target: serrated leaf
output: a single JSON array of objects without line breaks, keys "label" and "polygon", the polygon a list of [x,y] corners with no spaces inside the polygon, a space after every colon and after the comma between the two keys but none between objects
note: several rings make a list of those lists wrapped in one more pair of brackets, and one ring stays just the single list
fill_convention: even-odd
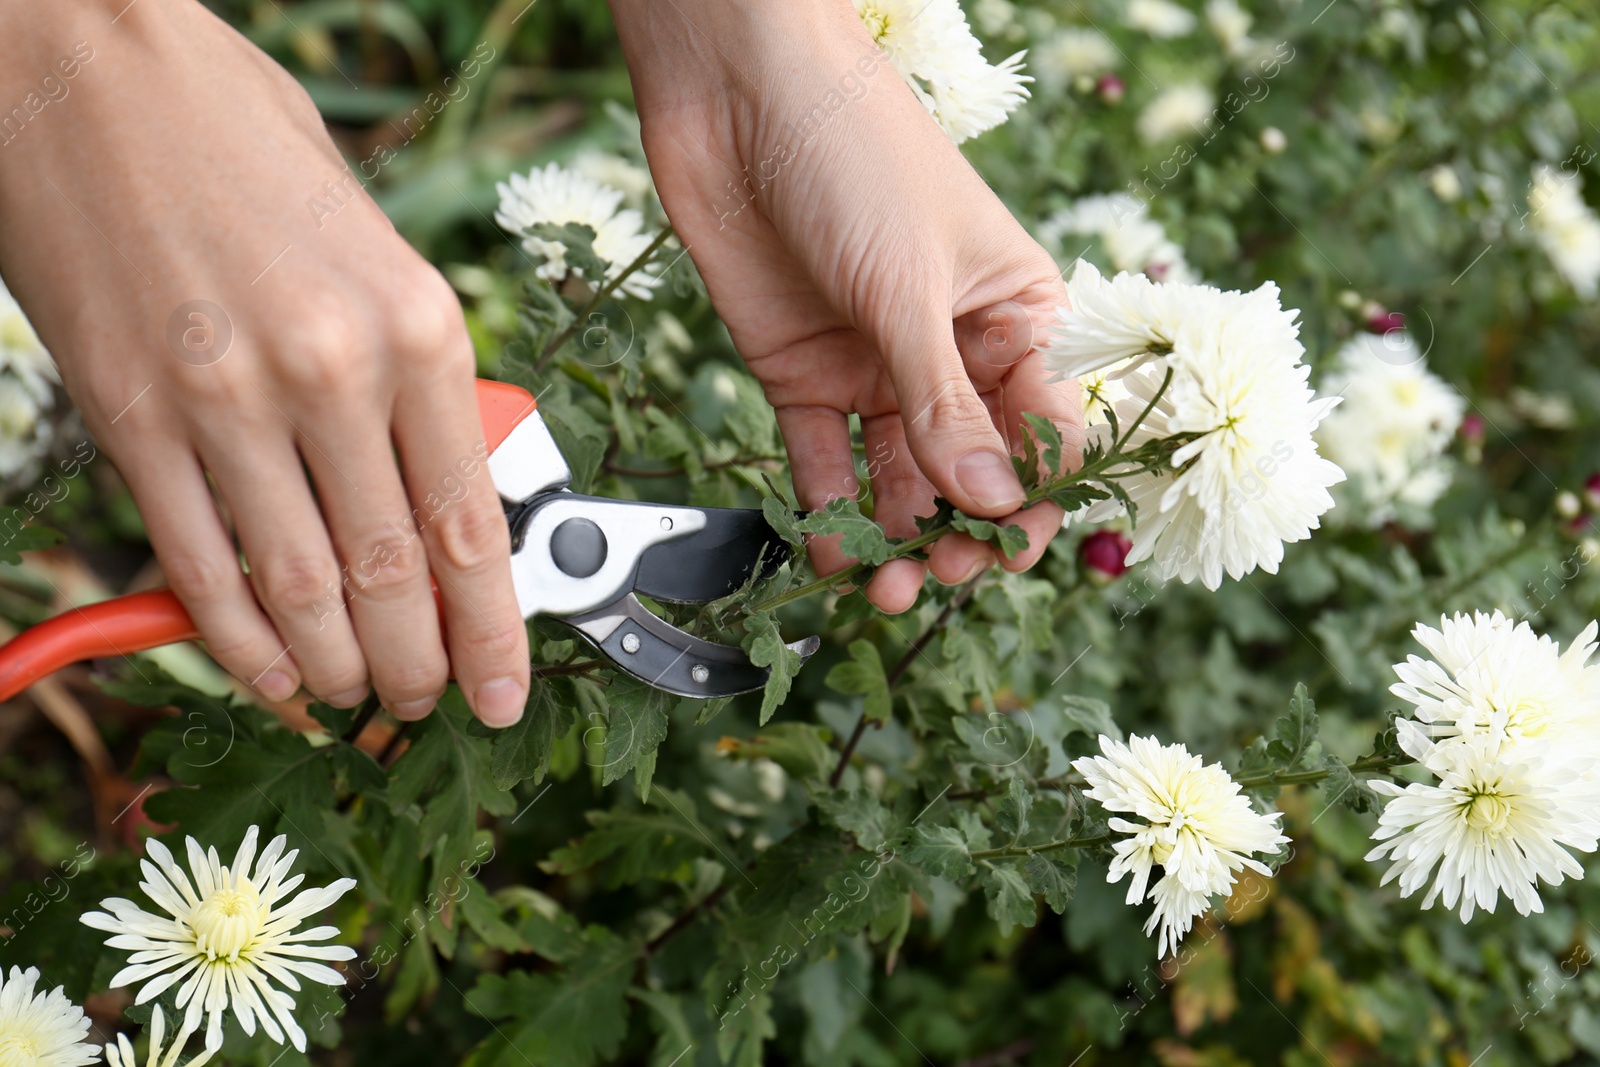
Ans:
[{"label": "serrated leaf", "polygon": [[693,815],[694,807],[685,795],[662,788],[654,790],[647,807],[623,810],[598,809],[586,813],[591,829],[586,835],[566,847],[557,849],[540,865],[550,873],[571,875],[605,863],[601,884],[612,888],[651,879],[671,879],[688,861],[713,853],[708,828]]},{"label": "serrated leaf", "polygon": [[1268,754],[1281,769],[1294,769],[1318,738],[1318,719],[1314,704],[1304,684],[1298,683],[1291,698],[1287,715],[1275,720],[1273,739],[1268,743]]},{"label": "serrated leaf", "polygon": [[792,548],[799,549],[804,547],[804,536],[800,529],[794,512],[783,499],[772,497],[767,497],[762,500],[762,509],[763,515],[769,525]]},{"label": "serrated leaf", "polygon": [[1026,531],[1019,525],[1001,525],[987,520],[970,517],[958,511],[951,516],[950,524],[953,529],[967,534],[979,540],[993,543],[1009,560],[1028,548],[1029,540]]},{"label": "serrated leaf", "polygon": [[770,758],[795,779],[823,778],[832,771],[839,755],[827,744],[829,733],[826,728],[809,723],[786,722],[769,725],[750,739],[725,738],[718,742],[717,750],[738,758]]},{"label": "serrated leaf", "polygon": [[1377,795],[1361,780],[1357,778],[1337,755],[1330,754],[1324,757],[1322,766],[1330,773],[1321,783],[1326,805],[1330,806],[1336,803],[1346,806],[1357,812],[1366,812],[1375,810],[1379,803]]},{"label": "serrated leaf", "polygon": [[1122,740],[1123,735],[1113,716],[1110,706],[1105,701],[1073,694],[1062,696],[1062,716],[1067,724],[1066,734],[1082,733],[1094,738],[1104,735],[1116,740]]},{"label": "serrated leaf", "polygon": [[904,857],[906,861],[929,875],[959,881],[970,875],[973,869],[966,838],[956,827],[945,825],[921,825],[913,827]]},{"label": "serrated leaf", "polygon": [[996,820],[1002,831],[1010,836],[1014,840],[1026,833],[1033,802],[1033,796],[1026,783],[1019,777],[1013,777],[1008,781],[1006,791],[997,801],[995,809]]},{"label": "serrated leaf", "polygon": [[1023,874],[1028,886],[1032,892],[1042,895],[1049,907],[1057,914],[1063,914],[1075,893],[1077,877],[1076,867],[1057,851],[1034,853],[1024,865]]},{"label": "serrated leaf", "polygon": [[561,685],[559,680],[542,680],[535,677],[523,717],[510,727],[494,730],[491,736],[491,767],[496,788],[507,789],[527,779],[542,783],[554,744],[572,725],[571,708],[577,703],[568,686]]},{"label": "serrated leaf", "polygon": [[772,715],[788,696],[793,681],[802,663],[800,655],[783,642],[775,613],[764,611],[751,613],[745,620],[746,634],[742,645],[754,666],[770,668],[764,689],[758,723],[765,725]]},{"label": "serrated leaf", "polygon": [[1024,413],[1022,416],[1033,433],[1025,436],[1037,441],[1038,454],[1046,469],[1046,477],[1062,473],[1062,455],[1063,443],[1059,430],[1049,418],[1032,413]]},{"label": "serrated leaf", "polygon": [[564,251],[558,254],[571,270],[578,271],[591,285],[598,286],[603,284],[611,264],[594,251],[596,232],[594,228],[584,223],[566,223],[538,222],[523,230],[525,235],[542,241],[558,243],[564,247]]},{"label": "serrated leaf", "polygon": [[469,1067],[524,1067],[531,1062],[547,1067],[586,1067],[615,1056],[627,1031],[627,994],[638,959],[637,946],[597,926],[585,931],[590,944],[582,955],[561,971],[537,974],[524,971],[482,975],[464,1000],[472,1013],[498,1022],[489,1038],[466,1059]]},{"label": "serrated leaf", "polygon": [[602,784],[609,784],[621,778],[631,770],[636,773],[636,783],[641,800],[648,800],[659,746],[666,738],[668,724],[667,709],[676,700],[673,696],[631,678],[620,678],[607,689],[608,719],[605,736]]},{"label": "serrated leaf", "polygon": [[22,562],[21,553],[46,548],[60,543],[65,539],[62,533],[49,527],[28,522],[34,515],[25,508],[0,509],[0,562],[16,565]]},{"label": "serrated leaf", "polygon": [[876,646],[864,639],[858,639],[849,646],[850,660],[835,665],[826,676],[825,684],[842,694],[863,696],[863,713],[869,720],[886,721],[891,717],[892,700],[884,667]]},{"label": "serrated leaf", "polygon": [[413,804],[422,803],[419,847],[422,853],[433,851],[436,844],[444,845],[442,866],[450,870],[468,853],[480,810],[501,815],[513,813],[516,804],[510,793],[494,785],[490,742],[472,734],[473,717],[457,687],[451,686],[428,717],[415,725],[409,733],[410,746],[392,768],[389,795],[391,809],[398,815]]},{"label": "serrated leaf", "polygon": [[1037,920],[1037,908],[1032,891],[1022,875],[1012,863],[1000,863],[982,870],[980,876],[987,900],[988,914],[995,920],[1003,937],[1015,926],[1032,927]]},{"label": "serrated leaf", "polygon": [[803,533],[819,536],[840,536],[839,547],[843,554],[868,566],[877,566],[891,557],[892,545],[885,532],[879,524],[862,514],[857,501],[844,497],[836,497],[822,509],[811,512],[796,526]]}]

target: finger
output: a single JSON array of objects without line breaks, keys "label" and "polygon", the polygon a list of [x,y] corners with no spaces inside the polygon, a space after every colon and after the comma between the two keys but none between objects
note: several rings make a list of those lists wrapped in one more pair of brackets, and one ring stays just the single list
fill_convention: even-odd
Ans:
[{"label": "finger", "polygon": [[[837,497],[858,498],[858,482],[847,417],[840,410],[819,406],[786,406],[776,409],[777,420],[791,464],[791,472],[798,504],[805,511],[820,510]],[[853,562],[838,548],[839,537],[811,537],[808,542],[808,555],[813,567],[820,576],[835,573]]]},{"label": "finger", "polygon": [[945,585],[955,585],[965,583],[993,565],[996,559],[996,553],[988,544],[961,533],[950,533],[930,546],[928,554],[928,568],[938,581]]},{"label": "finger", "polygon": [[419,719],[431,712],[448,681],[449,668],[429,577],[427,552],[414,521],[390,444],[389,426],[373,413],[346,418],[307,418],[305,425],[317,428],[300,450],[318,491],[318,500],[344,574],[351,623],[365,659],[369,681],[385,708],[404,722]]},{"label": "finger", "polygon": [[1016,573],[1028,570],[1042,558],[1056,534],[1060,532],[1064,511],[1058,506],[1049,502],[1041,502],[1002,521],[1001,525],[1018,525],[1028,534],[1028,547],[1013,557],[1008,558],[1002,554],[998,555],[1000,564],[1005,570]]},{"label": "finger", "polygon": [[982,386],[986,368],[1003,369],[1017,363],[1033,349],[1035,341],[1035,329],[1033,317],[1025,306],[1015,300],[1006,300],[958,317],[954,324],[956,344],[969,371]]},{"label": "finger", "polygon": [[905,322],[878,339],[889,367],[910,448],[924,475],[939,492],[966,513],[988,517],[1008,514],[1021,504],[1024,493],[1010,462],[1009,450],[977,393],[957,349],[948,313],[926,307],[915,321]]},{"label": "finger", "polygon": [[1035,350],[1018,362],[1006,376],[1002,392],[1003,408],[1000,419],[1014,452],[1021,453],[1026,424],[1022,417],[1025,412],[1048,418],[1062,436],[1062,470],[1071,470],[1079,467],[1085,438],[1081,392],[1076,380],[1054,381],[1043,351]]},{"label": "finger", "polygon": [[[155,443],[147,438],[140,443],[139,462],[119,464],[139,505],[152,544],[171,590],[185,607],[213,657],[227,671],[272,701],[290,699],[301,685],[301,671],[292,652],[258,604],[208,489],[200,463],[186,445]],[[347,704],[358,703],[363,694],[358,692]]]},{"label": "finger", "polygon": [[[866,470],[873,492],[874,516],[892,538],[912,538],[918,535],[917,515],[931,515],[935,509],[935,491],[917,467],[906,442],[903,425],[897,412],[861,418]],[[915,603],[921,589],[925,568],[922,563],[909,559],[890,560],[877,569],[865,587],[865,596],[882,611],[892,614],[903,612]]]},{"label": "finger", "polygon": [[396,406],[394,432],[399,448],[413,515],[422,533],[444,611],[450,657],[456,679],[476,715],[489,726],[507,726],[519,720],[526,708],[531,670],[526,624],[518,606],[512,581],[509,530],[487,466],[487,454],[473,390],[471,349],[463,328],[452,364],[418,377],[403,390]]},{"label": "finger", "polygon": [[[346,587],[328,533],[291,440],[274,428],[247,427],[229,442],[201,440],[201,455],[236,522],[239,539],[249,568],[249,581],[257,599],[299,664],[306,689],[322,701],[337,704],[364,697],[368,681],[366,664],[352,626],[345,601]],[[252,442],[247,454],[238,447],[237,440]]]}]

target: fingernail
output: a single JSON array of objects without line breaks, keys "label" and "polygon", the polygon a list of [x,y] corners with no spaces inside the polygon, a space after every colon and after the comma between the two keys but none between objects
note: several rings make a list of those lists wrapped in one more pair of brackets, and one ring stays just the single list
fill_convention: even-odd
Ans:
[{"label": "fingernail", "polygon": [[501,677],[482,684],[476,691],[475,710],[481,721],[490,726],[503,727],[516,723],[523,715],[527,699],[527,691],[521,683],[512,677]]},{"label": "fingernail", "polygon": [[332,696],[328,697],[326,702],[335,707],[342,708],[354,707],[362,702],[368,694],[368,687],[360,686]]},{"label": "fingernail", "polygon": [[394,717],[403,721],[409,721],[421,719],[430,713],[436,705],[438,699],[434,697],[428,697],[420,699],[392,704],[389,708]]},{"label": "fingernail", "polygon": [[294,696],[299,687],[295,679],[283,671],[272,669],[258,679],[255,688],[268,699],[274,701],[285,701]]},{"label": "fingernail", "polygon": [[1015,509],[1023,502],[1024,494],[1010,461],[994,452],[980,450],[968,453],[955,464],[956,481],[966,493],[983,508],[998,511]]},{"label": "fingernail", "polygon": [[990,563],[983,560],[977,560],[969,570],[956,584],[964,584],[971,581],[988,569]]}]

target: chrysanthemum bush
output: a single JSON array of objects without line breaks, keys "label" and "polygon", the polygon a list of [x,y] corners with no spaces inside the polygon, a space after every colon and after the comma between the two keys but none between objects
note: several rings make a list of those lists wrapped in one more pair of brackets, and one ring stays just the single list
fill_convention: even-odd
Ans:
[{"label": "chrysanthemum bush", "polygon": [[[871,569],[958,529],[1015,552],[1017,533],[941,508],[914,539],[890,540],[874,522],[865,452],[861,500],[795,519],[780,435],[654,200],[625,107],[572,108],[620,86],[602,12],[581,3],[414,9],[448,57],[496,34],[502,66],[380,176],[379,199],[463,293],[484,372],[532,387],[583,492],[763,509],[787,539],[836,535],[859,564],[825,580],[803,562],[706,609],[661,608],[681,624],[774,666],[767,691],[731,701],[681,701],[615,676],[565,630],[534,623],[535,688],[524,720],[501,733],[477,727],[454,692],[428,720],[405,727],[369,710],[263,708],[215,693],[204,672],[102,664],[94,706],[127,779],[85,871],[64,882],[53,868],[89,830],[66,785],[8,756],[4,813],[28,805],[0,902],[0,1064],[185,1064],[959,1063],[1559,1063],[1600,1055],[1593,856],[1600,841],[1600,670],[1594,660],[1600,497],[1584,485],[1600,464],[1596,215],[1597,32],[1562,10],[1514,3],[976,3],[858,2],[855,8],[910,86],[1061,265],[1071,298],[1046,339],[1055,370],[1084,381],[1088,450],[1075,462],[1047,422],[1032,419],[1019,470],[1031,500],[1062,504],[1069,524],[1035,571],[927,589],[910,613],[886,618],[851,588]],[[41,517],[86,545],[133,538],[113,482],[89,469]],[[8,571],[0,607],[20,623],[42,614],[47,560]],[[285,5],[332,50],[387,48],[314,5]],[[508,158],[505,130],[539,115],[573,136]],[[372,117],[322,82],[307,73],[326,109],[349,127]],[[798,672],[782,641],[820,632],[824,649]],[[418,37],[382,22],[414,58]]]}]

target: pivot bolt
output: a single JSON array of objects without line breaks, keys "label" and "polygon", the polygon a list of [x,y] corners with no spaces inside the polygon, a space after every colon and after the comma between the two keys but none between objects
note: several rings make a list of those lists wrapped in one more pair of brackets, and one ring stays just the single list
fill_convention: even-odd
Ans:
[{"label": "pivot bolt", "polygon": [[641,643],[637,634],[630,632],[623,635],[621,640],[621,644],[624,651],[630,654],[637,653],[641,647]]}]

